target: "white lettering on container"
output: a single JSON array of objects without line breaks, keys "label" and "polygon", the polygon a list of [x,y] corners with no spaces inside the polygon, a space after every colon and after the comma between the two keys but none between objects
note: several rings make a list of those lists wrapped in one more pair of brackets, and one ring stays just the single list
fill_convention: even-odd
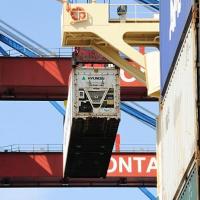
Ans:
[{"label": "white lettering on container", "polygon": [[173,39],[172,38],[172,34],[175,30],[177,23],[177,19],[179,18],[181,11],[181,0],[170,0],[170,21],[169,36],[169,40]]}]

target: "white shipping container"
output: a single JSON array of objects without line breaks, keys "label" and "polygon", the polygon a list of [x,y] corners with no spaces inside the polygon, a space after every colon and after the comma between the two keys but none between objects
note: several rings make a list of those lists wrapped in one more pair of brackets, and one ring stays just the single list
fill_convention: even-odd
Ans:
[{"label": "white shipping container", "polygon": [[183,176],[196,150],[197,144],[197,109],[196,105],[197,97],[196,65],[196,44],[195,37],[196,31],[193,23],[191,23],[189,27],[176,62],[174,70],[171,77],[164,97],[161,103],[160,109],[158,137],[157,136],[158,163],[160,165],[158,173],[158,195],[161,200],[172,200],[177,190]]},{"label": "white shipping container", "polygon": [[102,177],[106,176],[107,171],[116,135],[120,118],[120,100],[119,69],[114,67],[105,69],[101,68],[97,69],[91,68],[76,67],[72,71],[70,79],[68,99],[64,127],[64,147],[63,168],[65,177],[74,177],[79,178],[83,177],[87,178],[92,177]]}]

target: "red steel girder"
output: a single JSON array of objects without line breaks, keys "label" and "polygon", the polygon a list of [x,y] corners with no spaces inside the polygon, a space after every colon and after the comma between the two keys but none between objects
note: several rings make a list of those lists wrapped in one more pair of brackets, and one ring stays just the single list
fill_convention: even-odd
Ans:
[{"label": "red steel girder", "polygon": [[156,160],[156,153],[113,153],[109,168],[110,172],[108,173],[106,178],[93,179],[81,178],[68,178],[64,179],[62,178],[63,172],[63,154],[60,152],[42,152],[38,153],[34,152],[0,152],[0,187],[137,187],[141,186],[150,187],[156,187],[156,174],[155,163],[151,162]]},{"label": "red steel girder", "polygon": [[[63,100],[67,99],[68,79],[72,66],[71,58],[36,58],[14,57],[0,57],[0,100]],[[126,82],[121,79],[121,100],[125,100],[130,101],[130,100],[143,101],[155,101],[158,99],[147,97],[147,90],[145,86],[137,81]],[[130,78],[126,73],[123,75],[124,79],[128,78],[130,81]]]}]

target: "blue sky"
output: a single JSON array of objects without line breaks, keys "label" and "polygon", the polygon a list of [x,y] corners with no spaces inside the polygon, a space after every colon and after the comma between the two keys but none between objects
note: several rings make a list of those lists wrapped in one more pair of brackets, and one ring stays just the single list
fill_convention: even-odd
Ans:
[{"label": "blue sky", "polygon": [[[63,117],[47,102],[14,102],[0,101],[0,133],[1,135],[0,146],[15,144],[58,144],[62,143],[63,133]],[[60,30],[60,25],[61,5],[55,0],[36,0],[32,1],[28,0],[18,0],[16,1],[0,0],[0,18],[26,35],[48,48],[54,48],[61,47]],[[99,200],[111,198],[117,200],[125,199],[144,200],[149,199],[136,188],[104,188],[100,189],[92,188],[84,188],[74,189],[64,188],[60,189],[56,188],[57,189],[0,189],[0,199],[5,200],[26,200],[27,198],[30,200],[45,200],[66,199]],[[126,114],[122,112],[119,130],[121,134],[121,143],[138,144],[155,144],[156,138],[155,131],[139,122]],[[141,103],[146,107],[154,112],[158,112],[158,103]],[[151,190],[155,195],[155,189]]]}]

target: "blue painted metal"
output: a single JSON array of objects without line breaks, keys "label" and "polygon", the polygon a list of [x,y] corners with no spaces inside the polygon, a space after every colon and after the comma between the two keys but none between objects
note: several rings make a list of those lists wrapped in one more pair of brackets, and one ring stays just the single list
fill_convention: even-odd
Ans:
[{"label": "blue painted metal", "polygon": [[[37,57],[40,55],[38,55],[26,48],[21,45],[13,40],[9,38],[8,37],[1,34],[0,35],[0,41],[4,43],[14,49],[18,51],[24,55],[28,57]],[[65,115],[65,110],[55,101],[49,101],[64,117]],[[3,55],[7,56],[8,55],[0,45],[0,51]]]},{"label": "blue painted metal", "polygon": [[172,69],[171,67],[174,61],[173,61],[177,52],[178,47],[180,42],[181,42],[181,37],[183,32],[186,31],[185,26],[192,8],[193,2],[193,0],[180,0],[176,1],[172,0],[162,0],[160,3],[160,41],[161,63],[161,88],[165,90],[164,87],[166,88],[167,83],[171,73],[170,73]]},{"label": "blue painted metal", "polygon": [[9,55],[0,45],[0,53],[4,56],[9,56]]},{"label": "blue painted metal", "polygon": [[[14,40],[16,41],[27,48],[32,50],[33,51],[37,54],[41,56],[42,56],[46,55],[45,51],[46,52],[51,55],[55,55],[56,54],[52,52],[47,49],[41,45],[30,38],[19,31],[8,24],[2,20],[0,18],[0,31],[2,31],[2,33],[10,37]],[[36,47],[35,48],[32,44],[36,45]],[[28,42],[24,40],[24,39],[28,40]],[[22,37],[19,37],[20,36]]]},{"label": "blue painted metal", "polygon": [[139,187],[140,191],[144,193],[150,200],[157,200],[157,199],[149,190],[144,187]]},{"label": "blue painted metal", "polygon": [[14,49],[26,56],[29,57],[37,57],[39,56],[30,50],[26,48],[17,42],[4,35],[0,33],[0,41],[4,43]]},{"label": "blue painted metal", "polygon": [[121,110],[125,112],[131,116],[136,118],[137,119],[149,125],[154,128],[156,128],[156,120],[154,118],[150,117],[147,115],[143,113],[128,105],[122,102],[121,101],[120,108]]},{"label": "blue painted metal", "polygon": [[52,106],[55,107],[58,112],[64,116],[65,116],[65,111],[63,107],[59,105],[56,101],[48,101],[52,104],[50,105],[54,105]]},{"label": "blue painted metal", "polygon": [[148,7],[152,8],[157,11],[159,10],[159,5],[159,0],[136,0],[145,4],[158,4],[158,5],[149,5]]},{"label": "blue painted metal", "polygon": [[138,103],[134,102],[131,102],[132,105],[133,103],[133,105],[138,107],[140,109],[149,114],[155,118],[158,116],[159,115],[157,115],[149,110],[145,108]]}]

